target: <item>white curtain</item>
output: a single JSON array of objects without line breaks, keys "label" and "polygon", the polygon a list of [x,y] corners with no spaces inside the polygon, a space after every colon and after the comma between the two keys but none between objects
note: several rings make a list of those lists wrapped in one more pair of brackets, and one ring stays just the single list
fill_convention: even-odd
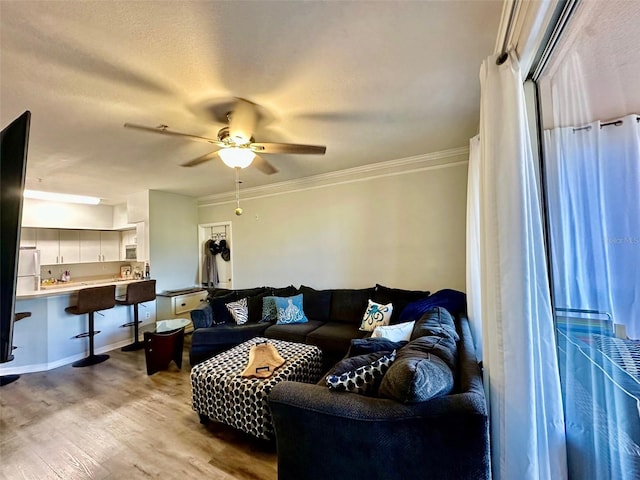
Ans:
[{"label": "white curtain", "polygon": [[466,276],[467,311],[478,361],[482,361],[482,324],[480,262],[481,242],[480,231],[480,201],[479,203],[481,185],[480,178],[480,136],[475,136],[470,140],[469,151],[467,201],[466,248],[466,257],[467,261]]},{"label": "white curtain", "polygon": [[555,303],[559,307],[604,311],[611,314],[614,322],[625,325],[627,337],[640,340],[640,200],[640,125],[635,114],[618,120],[622,123],[603,126],[599,121],[580,128],[558,128],[544,132],[545,156]]},{"label": "white curtain", "polygon": [[527,479],[536,480],[548,479],[559,480],[567,477],[563,412],[545,256],[540,201],[526,118],[524,94],[517,60],[512,56],[501,66],[496,65],[495,56],[489,57],[482,65],[480,74],[481,88],[480,155],[474,161],[478,161],[478,175],[469,175],[469,182],[479,182],[467,190],[476,197],[478,218],[470,218],[469,241],[479,245],[478,259],[468,258],[469,290],[475,293],[468,299],[472,304],[479,293],[479,305],[470,305],[472,313],[480,312],[482,323],[483,360],[490,415],[493,477],[497,480]]}]

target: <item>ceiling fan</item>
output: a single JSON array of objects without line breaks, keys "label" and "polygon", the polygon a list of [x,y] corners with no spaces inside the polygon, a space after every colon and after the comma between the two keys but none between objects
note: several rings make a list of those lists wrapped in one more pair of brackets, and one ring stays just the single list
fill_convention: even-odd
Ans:
[{"label": "ceiling fan", "polygon": [[182,137],[192,140],[206,142],[216,146],[216,150],[181,164],[185,167],[192,167],[218,157],[228,166],[234,168],[244,168],[251,165],[268,175],[277,173],[277,169],[258,154],[325,154],[326,146],[305,145],[282,143],[273,143],[255,142],[253,135],[258,119],[256,104],[237,97],[232,110],[227,115],[228,125],[219,130],[215,139],[169,130],[168,125],[161,125],[154,127],[125,123],[125,127],[166,135]]}]

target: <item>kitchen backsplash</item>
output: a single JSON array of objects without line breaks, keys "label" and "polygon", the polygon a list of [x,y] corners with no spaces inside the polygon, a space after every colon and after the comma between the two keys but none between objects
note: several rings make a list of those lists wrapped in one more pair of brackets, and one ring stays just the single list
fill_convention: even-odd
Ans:
[{"label": "kitchen backsplash", "polygon": [[84,279],[94,277],[114,277],[112,278],[120,277],[121,266],[130,265],[132,273],[136,267],[144,274],[144,262],[126,261],[116,261],[114,262],[107,262],[85,263],[57,265],[49,265],[41,267],[41,279],[43,280],[51,278],[60,279],[62,274],[66,271],[70,272],[71,280],[80,278]]}]

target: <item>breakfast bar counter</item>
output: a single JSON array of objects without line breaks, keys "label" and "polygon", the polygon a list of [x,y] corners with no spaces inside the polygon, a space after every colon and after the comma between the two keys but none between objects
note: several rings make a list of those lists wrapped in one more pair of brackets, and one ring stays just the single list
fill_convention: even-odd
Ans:
[{"label": "breakfast bar counter", "polygon": [[120,293],[118,286],[124,286],[130,283],[142,281],[137,279],[124,279],[102,278],[89,278],[76,281],[63,282],[50,285],[44,285],[40,287],[40,290],[18,294],[16,297],[17,300],[21,300],[35,298],[39,298],[75,292],[83,288],[110,285],[116,285],[117,290],[115,294],[119,295],[124,294],[124,287]]},{"label": "breakfast bar counter", "polygon": [[[117,297],[125,294],[127,284],[141,280],[125,280],[109,278],[92,278],[44,287],[37,291],[17,295],[15,312],[31,311],[31,316],[14,324],[13,344],[16,348],[13,352],[14,360],[0,365],[0,375],[19,374],[48,370],[71,363],[85,357],[88,349],[88,339],[77,337],[87,331],[87,320],[85,315],[73,315],[65,312],[65,308],[75,305],[78,291],[84,288],[115,284]],[[113,308],[99,312],[95,317],[95,329],[101,333],[95,336],[95,351],[100,354],[129,344],[132,339],[132,328],[121,326],[134,320],[131,307],[117,305]],[[156,319],[156,301],[151,301],[140,304],[140,327],[154,324]]]}]

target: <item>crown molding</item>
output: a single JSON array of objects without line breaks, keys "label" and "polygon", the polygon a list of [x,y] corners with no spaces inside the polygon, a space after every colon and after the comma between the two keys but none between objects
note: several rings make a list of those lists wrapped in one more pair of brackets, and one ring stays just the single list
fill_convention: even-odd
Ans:
[{"label": "crown molding", "polygon": [[[468,162],[469,147],[466,146],[447,150],[359,166],[341,170],[261,186],[248,188],[241,191],[243,201],[307,190],[327,187],[341,184],[358,182],[438,168],[454,166]],[[198,198],[198,207],[206,207],[220,205],[235,202],[235,191],[230,191]]]}]

